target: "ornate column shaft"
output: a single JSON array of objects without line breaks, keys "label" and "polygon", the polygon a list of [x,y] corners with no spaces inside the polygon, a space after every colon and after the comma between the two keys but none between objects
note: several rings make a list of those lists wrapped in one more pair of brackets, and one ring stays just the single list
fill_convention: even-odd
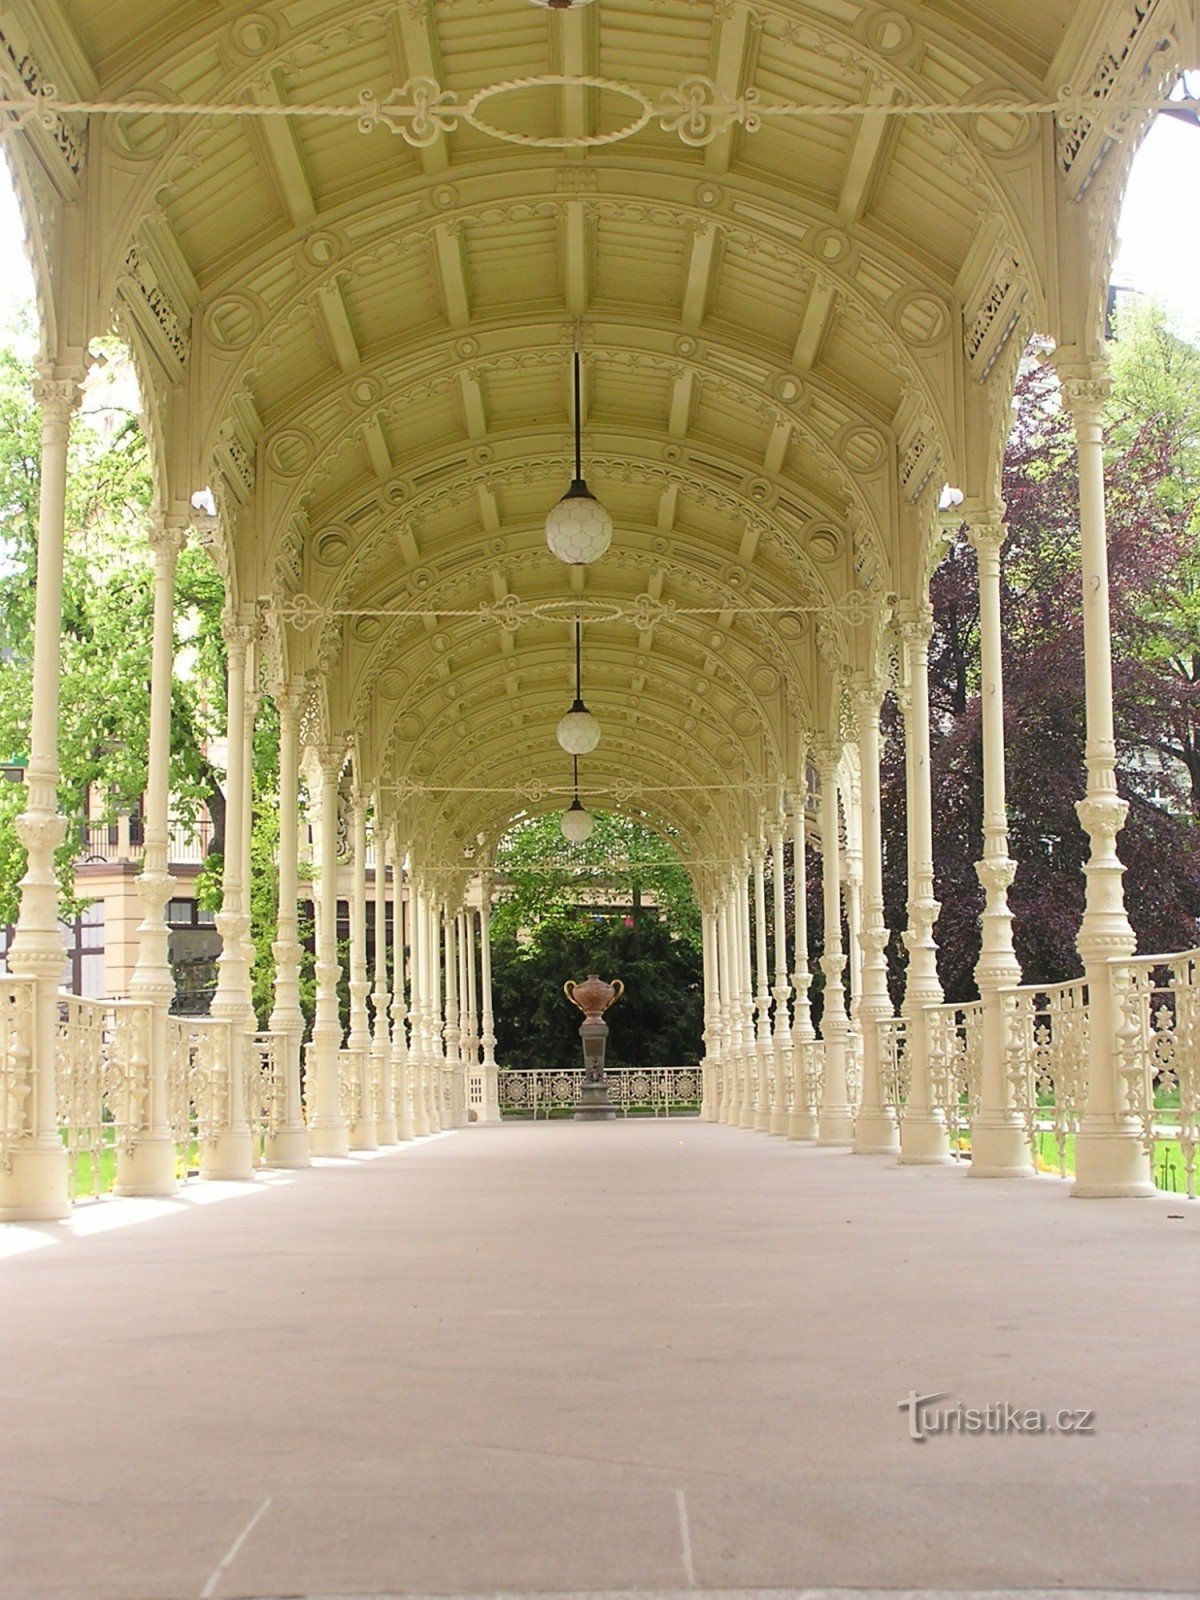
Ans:
[{"label": "ornate column shaft", "polygon": [[371,1151],[378,1148],[371,1055],[372,1045],[367,1003],[371,985],[367,973],[367,940],[366,829],[367,793],[359,784],[356,774],[352,813],[350,925],[350,1004],[347,1048],[351,1053],[357,1080],[358,1110],[350,1129],[350,1149]]},{"label": "ornate column shaft", "polygon": [[429,1080],[430,1098],[430,1118],[435,1131],[440,1131],[448,1126],[446,1102],[441,917],[440,900],[436,892],[431,896],[427,909],[429,930],[428,949],[430,980],[429,1030],[431,1071]]},{"label": "ornate column shaft", "polygon": [[909,888],[907,928],[903,936],[909,957],[902,1013],[906,1020],[910,1085],[901,1131],[901,1162],[908,1164],[940,1164],[950,1160],[944,1114],[934,1104],[925,1006],[941,1004],[944,996],[938,976],[933,928],[941,908],[934,897],[930,736],[928,684],[928,650],[932,627],[932,609],[926,604],[911,605],[899,615],[905,678],[908,689],[905,716]]},{"label": "ornate column shaft", "polygon": [[740,959],[741,1005],[741,1063],[738,1126],[750,1129],[754,1128],[758,1072],[758,1055],[754,1024],[754,994],[752,964],[752,943],[750,918],[749,861],[744,859],[737,877],[737,923]]},{"label": "ornate column shaft", "polygon": [[501,1119],[499,1098],[498,1069],[494,1053],[496,1041],[494,1025],[490,934],[490,914],[493,885],[491,874],[485,871],[481,876],[480,938],[482,1047],[484,1082],[484,1114],[482,1120],[489,1123],[499,1123]]},{"label": "ornate column shaft", "polygon": [[1021,973],[1014,949],[1008,895],[1017,866],[1009,857],[1006,797],[1001,600],[1001,551],[1006,534],[1002,506],[970,521],[970,538],[977,554],[980,601],[981,707],[983,750],[983,853],[975,868],[986,897],[981,922],[981,949],[975,972],[982,1008],[980,1103],[971,1131],[972,1157],[968,1171],[971,1177],[1028,1176],[1033,1172],[1025,1131],[1014,1109],[1006,1059],[1007,1033],[1002,994],[1020,985]]},{"label": "ornate column shaft", "polygon": [[824,1045],[824,1090],[818,1114],[817,1144],[824,1146],[846,1146],[852,1142],[853,1119],[848,1097],[847,1076],[847,1055],[849,1026],[842,975],[846,964],[841,937],[841,903],[838,790],[838,767],[842,753],[836,745],[825,745],[817,752],[821,782],[821,815],[824,905],[824,950],[820,964],[826,979],[822,1025]]},{"label": "ornate column shaft", "polygon": [[443,921],[445,988],[443,1037],[445,1047],[443,1079],[445,1086],[446,1127],[460,1127],[465,1120],[464,1072],[461,1051],[462,1036],[459,981],[460,963],[458,948],[458,916],[447,902],[443,908]]},{"label": "ornate column shaft", "polygon": [[761,839],[756,841],[752,853],[754,887],[756,992],[754,998],[757,1026],[756,1049],[756,1082],[753,1125],[756,1131],[769,1131],[771,1118],[769,1077],[774,1049],[770,1008],[768,949],[765,904],[765,857]]},{"label": "ornate column shaft", "polygon": [[16,822],[16,833],[27,854],[16,933],[8,954],[8,967],[13,976],[31,980],[32,1008],[17,1024],[28,1050],[28,1088],[20,1125],[0,1167],[0,1220],[51,1220],[69,1215],[68,1160],[58,1131],[56,1074],[58,1009],[56,994],[65,958],[58,921],[58,889],[54,866],[55,852],[66,837],[67,821],[57,813],[58,749],[57,745],[67,453],[70,416],[79,399],[78,373],[57,379],[42,379],[34,385],[34,397],[41,410],[40,482],[31,729],[25,807]]},{"label": "ornate column shaft", "polygon": [[[254,745],[256,722],[261,698],[258,686],[260,648],[257,642],[257,627],[252,625],[252,644],[248,654],[243,727],[243,751],[241,795],[242,818],[239,833],[242,855],[241,883],[243,899],[241,933],[245,978],[245,1025],[248,1035],[259,1030],[254,1003],[253,976],[256,960],[251,914],[253,881],[252,860]],[[253,1138],[259,1137],[255,1128]]]},{"label": "ornate column shaft", "polygon": [[794,1048],[789,1010],[790,995],[785,874],[785,814],[781,809],[772,834],[772,869],[774,924],[774,1014],[775,1092],[773,1096],[769,1132],[786,1137],[790,1126],[791,1102],[788,1090],[788,1081],[793,1068]]},{"label": "ornate column shaft", "polygon": [[717,1107],[719,1103],[719,1066],[720,1046],[719,1003],[715,919],[715,913],[710,905],[702,909],[702,957],[704,996],[704,1021],[702,1071],[702,1089],[701,1119],[707,1121],[717,1121]]},{"label": "ornate column shaft", "polygon": [[391,1066],[396,1134],[397,1140],[406,1141],[414,1137],[409,1044],[406,1030],[408,1015],[405,992],[405,946],[406,898],[403,849],[398,828],[392,828],[391,835],[393,902],[392,935],[392,993]]},{"label": "ornate column shaft", "polygon": [[862,972],[859,1015],[862,1029],[863,1067],[862,1098],[855,1124],[853,1150],[860,1154],[895,1154],[899,1149],[899,1134],[893,1109],[886,1101],[882,1084],[879,1024],[892,1016],[885,955],[888,933],[884,920],[882,864],[882,828],[880,774],[880,688],[869,681],[861,685],[855,701],[858,720],[861,799],[863,906],[859,939]]},{"label": "ornate column shaft", "polygon": [[320,871],[315,887],[317,947],[315,968],[316,988],[315,1016],[309,1055],[312,1084],[309,1121],[310,1149],[314,1155],[339,1156],[349,1153],[348,1132],[342,1107],[339,1079],[339,1054],[342,1038],[338,999],[337,917],[338,819],[341,753],[332,749],[323,752],[319,838],[320,842]]},{"label": "ornate column shaft", "polygon": [[130,986],[130,996],[151,1006],[147,1044],[148,1088],[144,1137],[138,1137],[132,1148],[118,1147],[115,1193],[123,1195],[171,1195],[177,1190],[177,1154],[170,1121],[168,1078],[168,1018],[175,987],[170,961],[166,907],[176,884],[169,872],[170,725],[174,656],[174,603],[177,559],[187,537],[187,524],[159,518],[150,528],[149,541],[154,558],[154,578],[149,735],[143,867],[138,880],[144,916],[138,931],[138,950]]},{"label": "ornate column shaft", "polygon": [[429,1037],[429,1009],[428,912],[423,880],[417,877],[410,879],[411,940],[412,950],[412,989],[411,1012],[413,1033],[410,1043],[410,1070],[412,1085],[414,1134],[423,1137],[433,1131],[429,1113],[429,1083],[431,1072]]},{"label": "ornate column shaft", "polygon": [[228,1023],[229,1051],[228,1126],[213,1139],[203,1141],[199,1173],[205,1178],[248,1179],[253,1176],[252,1134],[247,1117],[245,1065],[248,1042],[250,1002],[246,958],[248,915],[244,874],[248,820],[246,798],[249,776],[246,765],[247,682],[254,665],[252,634],[247,625],[231,621],[225,628],[227,651],[227,745],[226,812],[222,881],[222,908],[215,920],[223,944],[218,960],[218,983],[210,1008],[211,1015]]},{"label": "ornate column shaft", "polygon": [[817,1133],[816,1111],[810,1100],[806,1082],[806,1046],[815,1039],[811,1009],[807,906],[807,846],[806,807],[808,790],[807,779],[807,760],[801,763],[801,774],[797,781],[793,810],[793,899],[795,1016],[793,1054],[793,1102],[788,1129],[788,1138],[806,1141],[815,1140]]},{"label": "ornate column shaft", "polygon": [[[374,880],[374,975],[372,1033],[372,1080],[375,1096],[377,1141],[382,1145],[398,1143],[398,1134],[391,1060],[391,1036],[387,971],[387,847],[389,830],[383,825],[381,791],[377,784],[373,800]],[[397,888],[393,882],[393,920],[398,908]]]},{"label": "ornate column shaft", "polygon": [[269,1021],[270,1030],[284,1037],[284,1099],[282,1124],[268,1139],[264,1158],[269,1167],[297,1168],[309,1166],[308,1135],[302,1112],[300,1066],[304,1021],[300,1000],[300,973],[301,951],[298,932],[299,762],[298,721],[301,697],[295,690],[280,686],[274,693],[279,722],[279,793],[278,910],[273,952],[275,963],[273,1008]]},{"label": "ornate column shaft", "polygon": [[721,1084],[717,1120],[726,1125],[734,1124],[737,1075],[736,1059],[737,1039],[735,1022],[737,998],[734,965],[734,942],[731,932],[732,902],[727,888],[719,906],[717,923],[718,971],[721,999],[722,1039],[720,1066]]},{"label": "ornate column shaft", "polygon": [[1155,1193],[1150,1164],[1134,1118],[1129,1114],[1117,1043],[1122,1009],[1116,1000],[1110,962],[1133,954],[1137,943],[1125,909],[1122,879],[1124,870],[1115,845],[1129,808],[1117,792],[1103,451],[1103,414],[1110,387],[1102,365],[1076,366],[1062,363],[1063,392],[1073,420],[1078,450],[1086,717],[1086,794],[1075,808],[1091,846],[1085,870],[1085,906],[1077,942],[1088,985],[1089,1027],[1086,1101],[1076,1144],[1076,1198],[1141,1197]]}]

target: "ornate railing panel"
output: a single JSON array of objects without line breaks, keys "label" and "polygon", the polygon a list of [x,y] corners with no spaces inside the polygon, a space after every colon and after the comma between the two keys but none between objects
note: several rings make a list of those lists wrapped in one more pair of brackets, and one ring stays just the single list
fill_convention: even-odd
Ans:
[{"label": "ornate railing panel", "polygon": [[341,1048],[338,1053],[338,1082],[339,1106],[347,1127],[351,1127],[360,1120],[364,1102],[364,1077],[369,1065],[368,1051],[360,1049]]},{"label": "ornate railing panel", "polygon": [[823,1101],[825,1069],[824,1041],[820,1039],[808,1039],[801,1042],[801,1051],[804,1107],[815,1115]]},{"label": "ornate railing panel", "polygon": [[1013,1104],[1023,1120],[1035,1165],[1042,1156],[1042,1136],[1051,1132],[1056,1146],[1058,1173],[1067,1176],[1067,1142],[1078,1132],[1080,1112],[1085,1101],[1089,1019],[1087,983],[1083,980],[1050,986],[1026,985],[1002,995],[1006,1029],[1006,1068]]},{"label": "ornate railing panel", "polygon": [[246,1112],[252,1135],[252,1145],[255,1164],[261,1164],[265,1140],[274,1134],[283,1124],[286,1112],[285,1099],[286,1090],[285,1073],[288,1039],[286,1033],[263,1031],[251,1034],[246,1059]]},{"label": "ornate railing panel", "polygon": [[883,1103],[893,1107],[898,1122],[902,1121],[911,1078],[907,1038],[908,1027],[906,1018],[890,1017],[878,1022],[881,1083]]},{"label": "ornate railing panel", "polygon": [[146,1126],[149,1101],[149,1058],[152,1008],[144,1002],[124,1000],[91,1000],[63,993],[59,998],[56,1049],[57,1113],[68,1154],[68,1192],[75,1200],[81,1159],[86,1157],[87,1187],[96,1198],[104,1191],[104,1156],[121,1148],[131,1151],[140,1132]]},{"label": "ornate railing panel", "polygon": [[10,1170],[13,1149],[30,1136],[29,1113],[31,1090],[29,1067],[32,1047],[34,1004],[33,980],[0,975],[0,1169]]},{"label": "ornate railing panel", "polygon": [[232,1024],[225,1019],[180,1017],[168,1018],[168,1095],[173,1136],[186,1154],[192,1142],[211,1143],[230,1126],[231,1078],[235,1056],[236,1035]]},{"label": "ornate railing panel", "polygon": [[1177,954],[1144,957],[1114,962],[1112,968],[1120,1070],[1125,1086],[1127,1108],[1140,1125],[1144,1145],[1159,1188],[1177,1188],[1172,1146],[1178,1144],[1182,1186],[1189,1198],[1196,1197],[1196,1162],[1200,1139],[1200,949]]},{"label": "ornate railing panel", "polygon": [[[606,1071],[610,1101],[621,1115],[644,1113],[666,1116],[700,1110],[703,1084],[702,1068],[697,1066],[680,1068],[610,1069]],[[581,1069],[502,1069],[499,1074],[499,1095],[502,1114],[538,1117],[572,1111],[578,1102],[584,1074]]]},{"label": "ornate railing panel", "polygon": [[941,1110],[947,1131],[952,1157],[962,1159],[979,1106],[981,1088],[983,1009],[980,1001],[961,1004],[949,1003],[925,1008],[924,1014],[927,1042],[932,1110]]}]

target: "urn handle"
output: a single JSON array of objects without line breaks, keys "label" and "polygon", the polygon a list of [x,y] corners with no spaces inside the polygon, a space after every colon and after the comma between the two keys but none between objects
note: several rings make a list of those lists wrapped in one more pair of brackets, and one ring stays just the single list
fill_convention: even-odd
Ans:
[{"label": "urn handle", "polygon": [[575,980],[567,980],[563,986],[563,992],[569,1000],[573,1000],[573,992],[577,985]]},{"label": "urn handle", "polygon": [[609,1004],[615,1004],[622,997],[625,987],[622,980],[616,978],[611,981],[611,986],[614,991],[613,999]]}]

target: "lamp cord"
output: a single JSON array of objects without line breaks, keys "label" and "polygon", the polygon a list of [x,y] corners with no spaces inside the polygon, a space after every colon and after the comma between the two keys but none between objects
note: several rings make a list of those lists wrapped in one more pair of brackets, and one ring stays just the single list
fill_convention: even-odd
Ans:
[{"label": "lamp cord", "polygon": [[581,456],[581,360],[580,353],[577,348],[574,353],[574,400],[575,422],[575,480],[582,481]]},{"label": "lamp cord", "polygon": [[581,620],[577,615],[575,623],[576,667],[576,702],[582,702],[581,685]]}]

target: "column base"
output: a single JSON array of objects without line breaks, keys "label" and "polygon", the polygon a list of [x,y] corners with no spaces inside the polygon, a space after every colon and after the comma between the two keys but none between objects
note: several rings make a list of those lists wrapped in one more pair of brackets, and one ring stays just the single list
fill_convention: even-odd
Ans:
[{"label": "column base", "polygon": [[164,1197],[173,1195],[178,1191],[177,1168],[177,1150],[173,1139],[161,1139],[140,1140],[131,1152],[120,1148],[117,1153],[116,1172],[113,1194],[124,1197]]},{"label": "column base", "polygon": [[1156,1194],[1150,1161],[1138,1135],[1130,1131],[1110,1128],[1082,1131],[1075,1137],[1076,1177],[1071,1189],[1072,1198],[1145,1198]]},{"label": "column base", "polygon": [[773,1135],[785,1137],[789,1134],[790,1115],[785,1107],[772,1111],[768,1131]]},{"label": "column base", "polygon": [[753,1104],[749,1103],[742,1107],[739,1112],[737,1124],[741,1128],[753,1131],[755,1124],[755,1113]]},{"label": "column base", "polygon": [[924,1165],[945,1165],[951,1163],[948,1134],[943,1118],[936,1114],[915,1115],[908,1111],[901,1123],[899,1164]]},{"label": "column base", "polygon": [[816,1140],[818,1131],[817,1119],[809,1109],[790,1113],[787,1136],[789,1140],[801,1142],[812,1142]]},{"label": "column base", "polygon": [[897,1155],[900,1147],[899,1130],[893,1116],[884,1111],[874,1112],[860,1112],[855,1122],[853,1146],[853,1153],[871,1155]]},{"label": "column base", "polygon": [[1008,1120],[991,1122],[976,1121],[971,1128],[971,1157],[967,1175],[979,1178],[1021,1178],[1034,1176],[1033,1163],[1023,1127]]},{"label": "column base", "polygon": [[349,1143],[348,1132],[344,1125],[336,1124],[328,1125],[310,1124],[309,1133],[309,1148],[311,1156],[332,1157],[341,1157],[349,1154]]},{"label": "column base", "polygon": [[264,1153],[264,1165],[271,1169],[302,1169],[310,1167],[308,1129],[302,1126],[294,1129],[280,1129],[266,1138]]},{"label": "column base", "polygon": [[769,1109],[757,1109],[754,1115],[753,1128],[757,1131],[769,1133],[771,1129],[771,1114]]},{"label": "column base", "polygon": [[0,1221],[36,1221],[61,1220],[71,1215],[72,1208],[68,1193],[68,1153],[57,1139],[53,1144],[13,1149],[9,1171],[0,1170]]},{"label": "column base", "polygon": [[349,1131],[349,1150],[354,1151],[376,1151],[379,1147],[375,1119],[361,1119],[353,1123]]},{"label": "column base", "polygon": [[399,1142],[399,1138],[395,1116],[383,1116],[377,1120],[377,1138],[380,1145],[393,1145]]},{"label": "column base", "polygon": [[824,1109],[819,1113],[816,1143],[821,1147],[851,1147],[853,1143],[854,1129],[854,1120],[849,1106]]},{"label": "column base", "polygon": [[237,1181],[252,1181],[254,1176],[252,1135],[248,1130],[222,1132],[214,1141],[202,1143],[199,1176],[206,1180]]}]

